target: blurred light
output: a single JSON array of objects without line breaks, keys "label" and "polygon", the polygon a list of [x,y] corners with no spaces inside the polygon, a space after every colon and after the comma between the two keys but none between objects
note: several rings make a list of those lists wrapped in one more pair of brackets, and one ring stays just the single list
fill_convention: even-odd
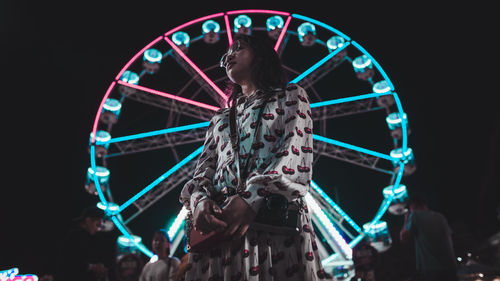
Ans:
[{"label": "blurred light", "polygon": [[457,261],[461,262],[462,260],[462,258],[461,257],[457,257]]},{"label": "blurred light", "polygon": [[127,70],[121,75],[120,80],[131,84],[137,85],[139,81],[139,76],[137,73]]},{"label": "blurred light", "polygon": [[175,45],[180,46],[184,45],[187,47],[189,47],[190,38],[188,34],[185,32],[180,31],[175,33],[172,36],[172,41],[173,41]]},{"label": "blurred light", "polygon": [[333,36],[328,40],[326,44],[329,50],[329,51],[333,51],[343,46],[345,42],[345,39],[339,36]]},{"label": "blurred light", "polygon": [[389,85],[386,80],[381,80],[373,85],[373,89],[372,87],[373,92],[378,93],[386,93],[390,91],[391,89]]},{"label": "blurred light", "polygon": [[204,22],[202,26],[202,30],[203,34],[210,33],[208,32],[213,32],[218,33],[220,30],[220,24],[213,20],[208,20]]},{"label": "blurred light", "polygon": [[97,205],[98,208],[104,211],[106,211],[115,212],[119,210],[119,205],[118,205],[115,203],[111,202],[107,202],[108,205],[106,207],[102,202],[98,202]]},{"label": "blurred light", "polygon": [[276,16],[269,17],[266,22],[267,31],[269,31],[274,30],[278,28],[283,28],[284,24],[284,21],[282,17],[275,15]]},{"label": "blurred light", "polygon": [[305,36],[308,34],[316,35],[316,29],[314,25],[308,22],[305,22],[300,25],[297,30],[298,32],[299,40],[302,42],[304,40],[304,36]]},{"label": "blurred light", "polygon": [[327,231],[336,242],[337,245],[340,246],[342,252],[348,259],[352,259],[352,250],[330,220],[321,208],[313,197],[308,192],[305,197],[306,204],[312,211],[315,216],[319,219],[322,224],[327,230]]},{"label": "blurred light", "polygon": [[130,235],[130,238],[124,235],[120,235],[117,240],[118,244],[124,247],[134,247],[138,244],[142,242],[142,238],[138,236],[134,235]]},{"label": "blurred light", "polygon": [[156,49],[151,48],[151,49],[146,50],[144,53],[143,60],[148,62],[151,63],[161,63],[162,57],[163,56],[161,52]]},{"label": "blurred light", "polygon": [[17,268],[10,268],[12,269],[4,270],[0,271],[0,280],[7,280],[8,278],[12,279],[19,273],[19,269]]},{"label": "blurred light", "polygon": [[155,263],[159,259],[157,255],[153,255],[150,260],[149,263]]},{"label": "blurred light", "polygon": [[371,59],[369,58],[365,55],[361,55],[353,60],[352,64],[356,72],[364,71],[366,67],[367,68],[371,68],[373,67]]},{"label": "blurred light", "polygon": [[172,224],[168,229],[168,234],[170,238],[170,241],[173,241],[175,236],[178,232],[188,213],[188,210],[187,210],[184,205],[181,210]]}]

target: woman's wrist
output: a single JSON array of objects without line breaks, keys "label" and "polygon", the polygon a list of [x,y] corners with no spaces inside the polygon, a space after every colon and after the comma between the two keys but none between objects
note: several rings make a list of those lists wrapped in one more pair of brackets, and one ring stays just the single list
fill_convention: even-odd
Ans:
[{"label": "woman's wrist", "polygon": [[203,196],[205,197],[202,197],[198,199],[195,200],[193,206],[193,214],[195,210],[198,205],[203,201],[209,199],[209,197],[207,196]]}]

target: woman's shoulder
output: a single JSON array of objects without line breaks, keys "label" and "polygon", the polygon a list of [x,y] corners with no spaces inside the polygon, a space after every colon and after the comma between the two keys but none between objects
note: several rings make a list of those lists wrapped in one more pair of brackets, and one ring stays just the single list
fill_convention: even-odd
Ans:
[{"label": "woman's shoulder", "polygon": [[306,94],[306,92],[299,84],[293,83],[292,84],[288,84],[286,88],[287,95],[297,95],[302,94],[302,95]]},{"label": "woman's shoulder", "polygon": [[297,101],[299,100],[306,103],[310,103],[309,97],[305,89],[300,86],[301,85],[295,84],[290,84],[286,86],[285,93],[286,99],[288,102]]},{"label": "woman's shoulder", "polygon": [[218,117],[216,116],[223,115],[228,114],[228,113],[230,109],[229,107],[224,107],[219,109],[215,112],[215,113],[212,119]]},{"label": "woman's shoulder", "polygon": [[215,112],[211,119],[209,124],[209,128],[211,128],[218,123],[224,118],[228,116],[229,116],[229,112],[230,108],[228,107],[224,107],[226,108],[221,108],[216,111]]}]

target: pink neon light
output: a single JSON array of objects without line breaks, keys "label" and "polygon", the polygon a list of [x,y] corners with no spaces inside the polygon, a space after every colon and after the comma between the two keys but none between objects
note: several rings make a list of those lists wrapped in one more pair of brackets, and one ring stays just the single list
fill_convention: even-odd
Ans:
[{"label": "pink neon light", "polygon": [[163,38],[163,36],[160,36],[147,45],[135,55],[133,56],[131,60],[129,60],[118,74],[115,79],[115,80],[119,80],[124,72],[125,72],[134,61],[148,49],[153,45],[155,44]]},{"label": "pink neon light", "polygon": [[224,15],[224,17],[227,33],[229,44],[229,46],[231,46],[233,42],[232,36],[232,32],[228,17],[228,15]]},{"label": "pink neon light", "polygon": [[288,16],[288,17],[283,27],[279,37],[275,45],[274,50],[277,51],[283,39],[287,29],[291,20],[291,16]]},{"label": "pink neon light", "polygon": [[96,134],[98,122],[104,105],[110,94],[112,90],[116,84],[116,82],[112,82],[110,86],[107,90],[102,100],[95,118],[92,131],[91,143],[95,143]]},{"label": "pink neon light", "polygon": [[177,46],[167,37],[164,38],[167,42],[194,70],[222,97],[227,102],[228,98],[225,94],[211,79],[206,76],[207,75],[200,70],[185,54],[180,50],[178,46]]},{"label": "pink neon light", "polygon": [[203,103],[199,102],[189,99],[167,93],[152,89],[142,86],[131,84],[123,81],[119,81],[116,83],[129,87],[134,88],[138,90],[146,92],[164,97],[171,99],[172,99],[185,103],[215,111],[219,110],[220,108]]},{"label": "pink neon light", "polygon": [[272,10],[266,10],[252,9],[250,10],[238,10],[227,12],[228,15],[244,13],[261,13],[274,14],[279,15],[288,16],[291,14],[287,12],[276,11]]},{"label": "pink neon light", "polygon": [[175,28],[165,33],[165,36],[168,36],[175,32],[188,26],[195,23],[206,20],[224,15],[224,13],[216,13],[218,14],[214,14],[203,17],[190,21]]}]

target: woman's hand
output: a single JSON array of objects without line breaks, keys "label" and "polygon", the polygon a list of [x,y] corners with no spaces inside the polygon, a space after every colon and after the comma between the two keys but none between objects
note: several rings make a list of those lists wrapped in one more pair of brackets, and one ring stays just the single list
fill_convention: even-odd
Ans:
[{"label": "woman's hand", "polygon": [[223,235],[229,236],[233,236],[234,240],[241,238],[247,231],[250,225],[255,218],[256,214],[250,206],[239,195],[235,195],[227,199],[227,201],[223,209],[223,213],[222,217],[225,222],[229,225]]},{"label": "woman's hand", "polygon": [[221,231],[226,228],[228,224],[217,217],[222,215],[222,210],[213,200],[209,199],[204,199],[196,206],[194,211],[193,216],[194,227],[203,234],[207,234],[213,231]]}]

